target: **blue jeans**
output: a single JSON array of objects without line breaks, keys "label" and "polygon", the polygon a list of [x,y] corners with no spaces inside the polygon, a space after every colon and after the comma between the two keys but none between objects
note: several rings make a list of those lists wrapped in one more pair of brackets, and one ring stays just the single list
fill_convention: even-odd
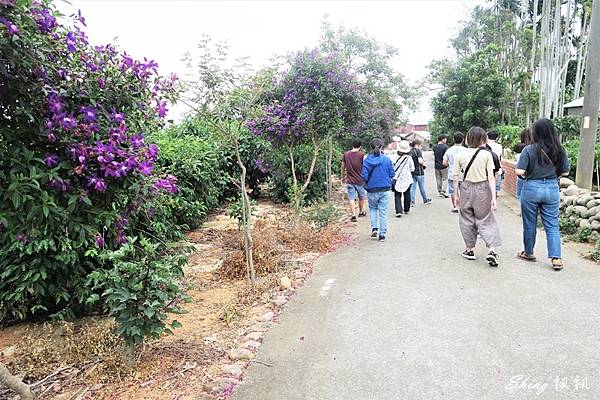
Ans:
[{"label": "blue jeans", "polygon": [[503,174],[499,174],[496,181],[496,193],[499,193],[501,189],[503,178]]},{"label": "blue jeans", "polygon": [[559,228],[559,211],[560,195],[558,183],[556,179],[543,179],[539,180],[526,180],[523,185],[520,198],[523,227],[524,252],[532,256],[536,240],[537,226],[537,217],[539,211],[547,238],[547,246],[548,258],[561,258],[561,246]]},{"label": "blue jeans", "polygon": [[368,192],[368,204],[370,213],[371,227],[373,229],[379,229],[379,236],[385,236],[387,232],[388,207],[391,196],[391,191],[385,191],[383,192]]},{"label": "blue jeans", "polygon": [[520,199],[521,194],[522,190],[525,180],[520,178],[517,178],[516,185],[516,195],[517,199]]},{"label": "blue jeans", "polygon": [[414,205],[416,202],[416,195],[417,185],[424,203],[425,202],[429,199],[426,191],[425,184],[425,178],[424,174],[419,176],[413,176],[413,183],[411,187],[411,201]]}]

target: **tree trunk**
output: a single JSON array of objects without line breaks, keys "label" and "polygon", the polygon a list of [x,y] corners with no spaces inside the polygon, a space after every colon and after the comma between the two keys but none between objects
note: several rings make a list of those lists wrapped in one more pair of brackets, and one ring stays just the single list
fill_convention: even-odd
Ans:
[{"label": "tree trunk", "polygon": [[302,200],[302,191],[299,185],[297,176],[296,171],[295,161],[293,151],[293,145],[289,144],[288,147],[288,153],[290,160],[290,164],[292,175],[292,193],[290,193],[291,198],[290,199],[292,207],[294,214],[298,214],[301,206]]},{"label": "tree trunk", "polygon": [[20,397],[21,400],[33,400],[36,398],[29,386],[24,383],[10,373],[10,372],[3,363],[0,363],[0,383],[17,393]]},{"label": "tree trunk", "polygon": [[333,152],[333,138],[329,135],[328,141],[327,164],[327,201],[332,201],[332,174]]},{"label": "tree trunk", "polygon": [[574,91],[574,95],[572,101],[580,97],[581,88],[582,84],[583,76],[585,69],[586,60],[587,56],[587,46],[588,40],[589,26],[587,22],[587,15],[583,9],[583,26],[580,35],[580,40],[578,52],[578,56],[576,73],[576,77]]},{"label": "tree trunk", "polygon": [[237,163],[241,171],[240,176],[240,186],[242,205],[242,221],[247,269],[247,279],[250,287],[254,287],[256,281],[254,264],[253,259],[253,244],[251,220],[252,214],[250,201],[246,189],[246,176],[247,170],[241,158],[238,141],[234,139],[234,144],[236,153]]},{"label": "tree trunk", "polygon": [[538,118],[544,117],[544,105],[546,86],[547,62],[546,49],[549,35],[548,34],[548,3],[552,0],[543,0],[542,11],[542,15],[540,41],[540,52],[539,75],[539,88],[538,111]]}]

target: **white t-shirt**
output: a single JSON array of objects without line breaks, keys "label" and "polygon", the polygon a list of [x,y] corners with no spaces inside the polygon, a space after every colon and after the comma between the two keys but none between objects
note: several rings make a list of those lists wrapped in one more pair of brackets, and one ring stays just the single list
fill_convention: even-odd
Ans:
[{"label": "white t-shirt", "polygon": [[[454,178],[454,169],[455,159],[457,155],[466,148],[459,144],[455,144],[446,151],[442,159],[448,162],[448,178],[452,181]],[[462,182],[462,173],[459,179]]]},{"label": "white t-shirt", "polygon": [[[498,157],[501,161],[503,154],[503,146],[500,144],[496,142],[492,143],[489,143],[489,145],[492,150]],[[503,172],[501,168],[500,169],[498,172],[499,176]]]}]

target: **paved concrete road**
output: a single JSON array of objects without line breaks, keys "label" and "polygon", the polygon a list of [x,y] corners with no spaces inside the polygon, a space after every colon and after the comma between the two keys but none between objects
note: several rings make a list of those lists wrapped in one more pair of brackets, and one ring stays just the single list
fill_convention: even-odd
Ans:
[{"label": "paved concrete road", "polygon": [[[359,237],[355,244],[322,258],[313,275],[286,306],[277,325],[267,334],[256,359],[271,366],[253,363],[233,398],[237,400],[288,400],[303,399],[326,400],[457,399],[600,399],[600,267],[579,257],[569,244],[564,248],[566,267],[562,272],[552,271],[545,261],[544,233],[539,232],[536,252],[541,261],[532,264],[513,257],[521,247],[521,221],[512,209],[517,203],[504,197],[497,212],[505,245],[500,250],[500,268],[490,268],[484,260],[485,248],[479,245],[477,261],[467,261],[460,256],[463,246],[456,215],[449,212],[449,201],[435,196],[433,204],[425,207],[419,199],[412,215],[399,219],[391,218],[388,240],[384,243],[369,240],[368,219],[361,219],[358,225]],[[431,196],[435,183],[432,168],[428,168],[427,177]]]}]

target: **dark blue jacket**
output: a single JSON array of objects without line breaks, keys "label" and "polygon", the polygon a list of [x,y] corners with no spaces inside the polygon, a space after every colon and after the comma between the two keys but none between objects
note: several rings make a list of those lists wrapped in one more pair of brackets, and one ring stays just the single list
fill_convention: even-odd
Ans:
[{"label": "dark blue jacket", "polygon": [[362,177],[365,183],[365,188],[367,192],[379,192],[391,190],[392,183],[395,173],[391,159],[387,156],[383,154],[375,155],[377,154],[369,154],[363,162]]}]

